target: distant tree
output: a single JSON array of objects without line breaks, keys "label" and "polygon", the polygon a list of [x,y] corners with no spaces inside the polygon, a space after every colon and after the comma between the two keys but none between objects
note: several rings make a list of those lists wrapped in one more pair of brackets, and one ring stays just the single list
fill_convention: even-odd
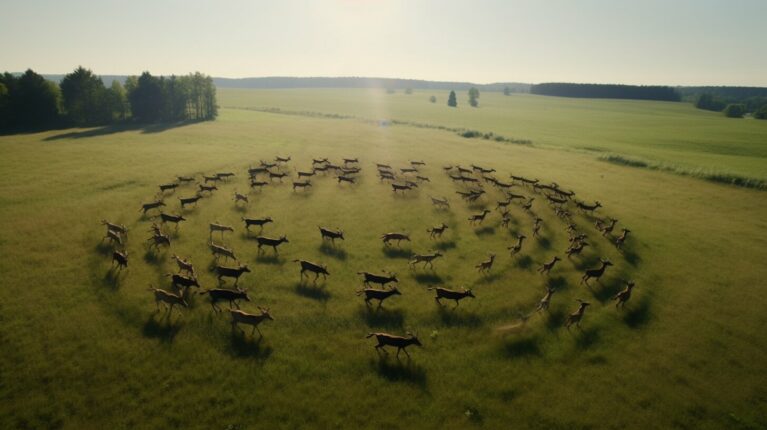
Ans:
[{"label": "distant tree", "polygon": [[717,112],[722,111],[725,107],[725,103],[722,101],[716,98],[711,94],[706,93],[702,93],[695,102],[695,106],[700,109],[708,110]]},{"label": "distant tree", "polygon": [[161,120],[164,108],[162,83],[159,78],[154,77],[149,72],[145,72],[137,79],[135,89],[131,85],[132,90],[128,93],[128,97],[131,107],[133,118],[141,122],[156,122]]},{"label": "distant tree", "polygon": [[431,97],[430,95],[429,101],[432,103],[436,103],[437,99],[436,96],[432,95]]},{"label": "distant tree", "polygon": [[766,104],[754,112],[754,118],[758,119],[765,120],[767,119],[767,104]]},{"label": "distant tree", "polygon": [[405,90],[405,94],[409,95],[412,94],[413,91],[412,88],[406,88]]},{"label": "distant tree", "polygon": [[114,80],[107,92],[107,98],[110,112],[119,120],[125,120],[129,111],[129,105],[127,100],[126,91],[118,80]]},{"label": "distant tree", "polygon": [[506,97],[507,96],[511,95],[511,90],[507,85],[506,87],[504,87],[503,93]]},{"label": "distant tree", "polygon": [[725,108],[723,112],[726,117],[733,118],[742,118],[745,113],[746,113],[746,109],[745,105],[741,104],[737,104],[733,103],[734,104],[728,104]]},{"label": "distant tree", "polygon": [[469,104],[473,107],[478,107],[479,92],[477,88],[473,87],[469,89]]},{"label": "distant tree", "polygon": [[80,66],[62,79],[60,86],[64,111],[68,120],[77,125],[96,125],[111,122],[113,118],[109,97],[102,80],[91,71]]},{"label": "distant tree", "polygon": [[12,114],[9,126],[13,128],[35,129],[56,126],[59,122],[59,107],[60,93],[58,87],[55,83],[48,81],[30,69],[16,79],[3,81],[9,91],[8,99]]},{"label": "distant tree", "polygon": [[448,100],[447,102],[448,106],[453,107],[457,107],[457,100],[456,95],[454,91],[451,91],[449,94]]}]

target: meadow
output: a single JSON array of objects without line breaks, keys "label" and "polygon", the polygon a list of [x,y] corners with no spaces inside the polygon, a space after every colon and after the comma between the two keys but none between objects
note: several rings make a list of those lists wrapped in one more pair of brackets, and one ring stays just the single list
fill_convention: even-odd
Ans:
[{"label": "meadow", "polygon": [[[417,92],[411,95],[339,90],[251,91],[220,90],[221,115],[217,121],[171,127],[79,129],[0,137],[0,393],[0,428],[380,428],[764,428],[767,418],[767,369],[761,360],[767,351],[764,249],[767,244],[767,201],[764,192],[600,161],[593,150],[699,169],[717,169],[765,179],[765,123],[725,120],[679,103],[568,100],[534,96],[482,94],[482,109],[453,111]],[[461,163],[494,167],[502,180],[512,173],[558,182],[586,201],[600,200],[602,216],[613,216],[633,232],[623,254],[593,231],[591,218],[576,214],[576,223],[589,234],[593,247],[571,261],[564,258],[548,277],[535,273],[540,263],[564,252],[568,243],[563,224],[539,196],[533,211],[545,221],[541,239],[528,240],[520,258],[511,259],[506,248],[532,227],[531,216],[513,203],[511,228],[503,228],[495,210],[481,226],[472,227],[465,218],[480,209],[463,204],[440,166]],[[224,240],[251,269],[240,281],[252,298],[242,309],[269,306],[275,319],[262,325],[262,340],[232,330],[227,315],[215,315],[204,297],[191,296],[192,307],[167,317],[157,312],[148,284],[169,288],[165,273],[177,271],[169,255],[189,256],[198,269],[203,287],[215,287],[207,226],[213,220],[236,227]],[[138,209],[174,176],[231,171],[238,176],[187,212],[167,251],[146,252],[150,221]],[[292,192],[288,182],[251,193],[248,207],[234,205],[233,191],[247,192],[246,167],[279,155],[292,157],[290,168],[307,169],[313,157],[359,157],[363,170],[359,184],[338,184],[331,176],[314,178],[311,191]],[[255,111],[275,107],[286,110],[393,119],[475,129],[534,140],[532,146],[465,138],[437,129]],[[374,162],[389,162],[397,168],[422,158],[431,181],[407,196],[396,196],[375,175]],[[383,311],[370,312],[354,292],[363,286],[358,271],[396,271],[402,294],[385,302]],[[425,347],[408,349],[413,359],[379,358],[366,334],[373,331],[416,332]],[[118,276],[112,273],[101,218],[128,225],[129,269]],[[264,234],[289,237],[277,257],[269,250],[260,255],[240,219],[244,216],[272,216]],[[464,300],[457,309],[437,307],[428,286],[471,287],[477,298]],[[297,258],[327,263],[331,276],[315,286],[300,283]],[[591,290],[579,284],[580,275],[601,256],[616,263]],[[429,270],[407,268],[409,253],[440,249],[446,255]],[[563,328],[564,317],[576,308],[578,297],[592,303],[579,330]],[[621,312],[610,299],[626,277],[637,282],[633,297]],[[378,236],[396,230],[410,231],[413,241],[393,250],[384,248]],[[343,228],[346,240],[333,247],[322,244],[317,225]],[[532,312],[548,285],[558,287],[548,314]],[[473,267],[490,252],[499,256],[490,275],[479,275]],[[441,241],[430,240],[425,229],[444,221],[449,227]],[[167,198],[170,213],[179,213],[176,197],[193,194],[192,187],[183,187]],[[451,211],[435,210],[427,196],[449,196]],[[492,208],[501,195],[494,191],[481,201]]]}]

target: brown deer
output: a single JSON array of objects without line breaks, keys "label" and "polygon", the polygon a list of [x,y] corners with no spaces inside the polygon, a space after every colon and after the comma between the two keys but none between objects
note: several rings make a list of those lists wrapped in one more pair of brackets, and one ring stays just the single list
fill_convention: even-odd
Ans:
[{"label": "brown deer", "polygon": [[248,196],[243,194],[239,193],[235,190],[234,195],[234,199],[235,205],[239,202],[244,202],[245,204],[249,204]]},{"label": "brown deer", "polygon": [[263,160],[260,160],[260,164],[261,166],[266,168],[269,169],[273,168],[277,166],[277,163],[270,163]]},{"label": "brown deer", "polygon": [[565,326],[569,331],[570,325],[575,324],[580,329],[580,323],[582,319],[586,309],[590,304],[579,299],[575,299],[580,303],[577,310],[568,315],[565,322]]},{"label": "brown deer", "polygon": [[493,265],[495,258],[495,254],[491,253],[490,253],[487,260],[485,260],[475,265],[475,267],[480,273],[485,272],[489,272],[491,269]]},{"label": "brown deer", "polygon": [[390,241],[397,241],[397,247],[399,247],[402,240],[409,242],[411,242],[409,235],[404,233],[390,232],[391,233],[386,233],[381,236],[381,238],[385,246],[390,246]]},{"label": "brown deer", "polygon": [[635,284],[633,281],[624,281],[626,286],[624,289],[611,298],[616,301],[616,308],[624,308],[625,304],[631,297],[633,288],[634,288]]},{"label": "brown deer", "polygon": [[417,174],[416,178],[418,181],[423,182],[431,182],[429,178],[424,176],[418,175]]},{"label": "brown deer", "polygon": [[470,169],[464,168],[461,166],[456,166],[456,168],[460,174],[471,174],[474,172]]},{"label": "brown deer", "polygon": [[122,237],[120,233],[119,232],[114,230],[108,229],[105,236],[101,239],[102,244],[104,240],[108,239],[111,244],[117,243],[118,245],[122,245],[123,243]]},{"label": "brown deer", "polygon": [[584,202],[578,201],[576,201],[576,205],[581,211],[586,212],[587,212],[593,215],[593,212],[597,209],[603,206],[601,204],[598,200],[592,205],[590,205]]},{"label": "brown deer", "polygon": [[512,200],[512,201],[518,199],[524,199],[527,197],[525,196],[520,194],[516,194],[509,192],[507,192],[506,195],[507,199]]},{"label": "brown deer", "polygon": [[622,229],[622,233],[617,239],[616,237],[615,243],[616,247],[620,250],[622,250],[622,247],[626,240],[628,236],[628,235],[631,231],[625,228]]},{"label": "brown deer", "polygon": [[314,283],[316,283],[321,274],[326,281],[328,275],[330,275],[327,269],[327,266],[319,264],[304,260],[299,260],[297,259],[292,261],[295,262],[300,263],[301,268],[300,273],[300,277],[302,281],[304,276],[307,271],[315,274]]},{"label": "brown deer", "polygon": [[186,221],[186,217],[185,219],[182,215],[178,215],[166,214],[161,212],[160,215],[161,219],[161,223],[163,223],[163,224],[167,222],[173,223],[175,224],[175,228],[178,229],[178,224],[183,221]]},{"label": "brown deer", "polygon": [[161,233],[159,234],[155,234],[147,240],[151,242],[148,248],[154,248],[158,251],[160,246],[170,246],[171,242],[170,241],[170,237]]},{"label": "brown deer", "polygon": [[190,176],[176,176],[178,182],[182,183],[189,183],[194,181],[195,180],[194,177]]},{"label": "brown deer", "polygon": [[445,197],[441,198],[437,198],[430,196],[429,196],[433,205],[438,208],[450,209],[449,200]]},{"label": "brown deer", "polygon": [[180,185],[177,183],[170,183],[166,184],[163,184],[159,185],[160,192],[163,193],[168,190],[175,191],[175,189]]},{"label": "brown deer", "polygon": [[219,283],[222,283],[222,278],[227,277],[234,278],[235,280],[234,286],[238,285],[239,278],[242,274],[247,272],[251,272],[247,265],[240,264],[238,267],[228,267],[224,266],[216,265],[215,270]]},{"label": "brown deer", "polygon": [[253,329],[250,336],[253,336],[257,330],[261,338],[264,338],[258,326],[265,320],[274,320],[269,311],[269,308],[261,308],[259,305],[258,309],[262,312],[259,314],[250,314],[238,309],[230,309],[229,311],[232,317],[232,326],[240,329],[244,334],[244,330],[238,327],[238,324],[252,325]]},{"label": "brown deer", "polygon": [[216,305],[220,301],[229,301],[229,308],[237,307],[237,309],[241,309],[238,303],[239,300],[251,301],[245,289],[238,289],[234,290],[217,288],[215,289],[204,290],[198,293],[202,295],[208,294],[210,299],[212,308],[215,312],[219,312],[223,311]]},{"label": "brown deer", "polygon": [[434,300],[441,306],[443,305],[441,299],[451,300],[455,300],[455,307],[459,306],[459,301],[467,297],[475,298],[475,297],[471,289],[467,289],[463,288],[461,291],[453,290],[445,288],[437,287],[431,287],[427,290],[435,290],[436,295]]},{"label": "brown deer", "polygon": [[514,245],[507,248],[510,252],[511,256],[518,254],[521,250],[523,242],[527,237],[524,235],[518,235],[517,238],[517,243]]},{"label": "brown deer", "polygon": [[531,212],[532,205],[535,198],[529,198],[529,200],[523,205],[522,206],[523,209],[528,212]]},{"label": "brown deer", "polygon": [[296,171],[298,179],[299,178],[300,179],[304,177],[312,177],[316,175],[316,170],[312,169],[313,170],[308,172],[304,171]]},{"label": "brown deer", "polygon": [[481,224],[484,220],[486,216],[490,213],[490,210],[486,209],[484,209],[480,214],[476,214],[472,215],[468,218],[470,224],[474,225],[477,223]]},{"label": "brown deer", "polygon": [[215,175],[211,176],[203,175],[203,179],[205,184],[209,183],[210,182],[217,183],[220,179],[219,177]]},{"label": "brown deer", "polygon": [[395,273],[390,273],[387,275],[378,275],[368,272],[357,272],[358,275],[363,275],[363,284],[369,287],[371,283],[375,283],[381,285],[381,287],[385,287],[389,283],[393,282],[398,284],[398,280]]},{"label": "brown deer", "polygon": [[418,169],[414,167],[410,167],[412,168],[400,168],[400,172],[404,174],[413,173],[418,173]]},{"label": "brown deer", "polygon": [[536,308],[536,312],[546,311],[548,310],[552,295],[554,294],[555,290],[555,289],[547,287],[547,292],[543,298],[541,299]]},{"label": "brown deer", "polygon": [[387,180],[391,181],[395,181],[396,177],[390,172],[383,171],[379,171],[379,181]]},{"label": "brown deer", "polygon": [[191,276],[195,276],[195,271],[193,265],[189,259],[183,259],[173,253],[172,258],[176,262],[179,269],[179,273],[184,272],[189,273]]},{"label": "brown deer", "polygon": [[180,290],[192,287],[199,288],[201,287],[196,277],[194,276],[186,276],[179,274],[173,274],[169,273],[164,276],[171,277],[172,285],[178,290]]},{"label": "brown deer", "polygon": [[580,254],[585,247],[586,247],[590,245],[586,242],[581,240],[578,240],[569,247],[566,251],[567,257],[570,258],[574,255],[580,255]]},{"label": "brown deer", "polygon": [[289,173],[277,172],[271,172],[270,170],[269,175],[270,183],[274,178],[278,179],[280,183],[282,183],[282,179],[289,176]]},{"label": "brown deer", "polygon": [[212,237],[212,234],[217,231],[221,233],[222,240],[225,232],[234,232],[233,227],[220,224],[216,221],[217,222],[211,223],[209,225],[209,233],[210,233],[209,237]]},{"label": "brown deer", "polygon": [[426,268],[427,265],[433,269],[433,261],[438,258],[444,255],[438,251],[430,254],[413,254],[410,259],[409,264],[413,269],[417,263],[423,263],[423,267]]},{"label": "brown deer", "polygon": [[261,166],[257,167],[251,167],[248,169],[248,173],[251,178],[251,179],[256,177],[257,175],[262,174],[267,174],[269,170],[265,167]]},{"label": "brown deer", "polygon": [[340,185],[342,182],[346,182],[351,184],[355,184],[355,178],[353,177],[342,175],[335,177]]},{"label": "brown deer", "polygon": [[536,217],[533,227],[532,231],[533,237],[540,237],[539,233],[541,226],[542,219],[538,217]]},{"label": "brown deer", "polygon": [[345,165],[347,164],[358,163],[359,163],[358,158],[343,158],[342,160]]},{"label": "brown deer", "polygon": [[588,287],[588,282],[591,278],[595,278],[599,283],[599,280],[604,273],[607,267],[613,265],[609,260],[601,259],[600,258],[601,264],[600,268],[590,269],[586,270],[581,280],[581,284],[585,283]]},{"label": "brown deer", "polygon": [[510,212],[508,210],[504,210],[501,214],[501,227],[504,228],[508,228],[510,223],[512,219]]},{"label": "brown deer", "polygon": [[312,181],[306,180],[304,181],[293,181],[292,184],[292,188],[294,192],[298,188],[305,190],[309,187],[313,186],[311,182]]},{"label": "brown deer", "polygon": [[232,177],[237,176],[232,172],[220,172],[215,174],[216,177],[221,180],[227,180]]},{"label": "brown deer", "polygon": [[145,216],[147,212],[153,209],[157,209],[165,206],[165,203],[161,200],[157,200],[149,203],[142,204],[142,209],[139,210],[144,212],[143,213]]},{"label": "brown deer", "polygon": [[498,210],[502,210],[500,209],[506,210],[512,201],[512,200],[507,198],[507,200],[503,201],[498,201],[495,209]]},{"label": "brown deer", "polygon": [[198,192],[201,194],[207,191],[210,195],[214,191],[218,190],[217,186],[214,185],[210,186],[202,184],[198,184],[199,190]]},{"label": "brown deer", "polygon": [[122,252],[118,250],[114,250],[112,256],[112,266],[116,265],[118,271],[120,271],[124,268],[128,269],[128,251],[126,250]]},{"label": "brown deer", "polygon": [[260,190],[265,186],[269,185],[269,182],[263,181],[261,181],[251,180],[250,185],[251,188],[257,188]]},{"label": "brown deer", "polygon": [[409,359],[410,356],[406,349],[408,346],[413,345],[422,346],[417,337],[408,333],[408,337],[397,336],[386,333],[370,333],[365,337],[368,338],[375,336],[378,343],[375,347],[377,351],[382,351],[386,352],[385,347],[390,346],[397,348],[397,358],[399,358],[400,351],[404,351]]},{"label": "brown deer", "polygon": [[330,239],[333,244],[335,244],[335,239],[345,240],[344,236],[343,231],[339,229],[337,230],[333,230],[319,226],[318,227],[321,234],[321,238],[324,242],[325,239]]},{"label": "brown deer", "polygon": [[541,267],[538,270],[539,273],[548,275],[557,262],[562,260],[557,256],[555,256],[551,261],[547,263],[543,263]]},{"label": "brown deer", "polygon": [[128,230],[126,226],[119,224],[112,223],[106,220],[101,220],[101,225],[106,225],[107,229],[107,230],[111,230],[115,231],[119,233],[123,236],[127,236]]},{"label": "brown deer", "polygon": [[617,219],[612,218],[608,218],[609,225],[598,219],[595,223],[595,227],[601,232],[603,237],[605,237],[610,234],[611,234],[618,221]]},{"label": "brown deer", "polygon": [[393,192],[395,193],[398,191],[402,191],[403,193],[412,189],[412,187],[406,184],[403,184],[405,185],[393,183],[391,184]]},{"label": "brown deer", "polygon": [[401,292],[395,286],[390,289],[383,289],[365,288],[356,292],[357,296],[364,294],[365,296],[365,302],[368,307],[371,307],[370,301],[376,299],[374,300],[378,300],[378,304],[377,309],[382,308],[382,302],[393,295],[401,295]]},{"label": "brown deer", "polygon": [[277,248],[280,244],[285,243],[289,243],[289,240],[284,235],[276,239],[263,236],[257,236],[256,239],[258,243],[258,253],[262,253],[262,246],[269,246],[273,247],[274,254],[278,254]]},{"label": "brown deer", "polygon": [[233,250],[220,245],[215,244],[215,243],[209,241],[209,246],[214,257],[217,262],[221,256],[225,256],[225,262],[232,258],[236,262],[238,261],[235,255]]},{"label": "brown deer", "polygon": [[282,163],[286,163],[290,161],[291,159],[291,157],[289,156],[285,158],[285,157],[276,156],[275,158],[275,162],[278,164]]},{"label": "brown deer", "polygon": [[410,164],[413,166],[424,166],[427,164],[422,160],[410,160]]},{"label": "brown deer", "polygon": [[437,238],[441,238],[442,234],[449,228],[446,224],[443,223],[441,224],[433,227],[426,230],[430,234],[430,238],[433,239]]},{"label": "brown deer", "polygon": [[272,223],[273,221],[271,217],[259,218],[248,218],[242,217],[242,221],[244,221],[246,226],[246,230],[250,233],[249,226],[255,225],[263,229],[263,226],[268,223]]},{"label": "brown deer", "polygon": [[175,305],[179,305],[183,307],[188,307],[188,304],[182,295],[175,294],[165,290],[154,288],[150,283],[149,287],[149,291],[153,291],[155,299],[157,310],[158,312],[160,309],[159,304],[162,302],[164,306],[169,313],[172,313],[173,308]]},{"label": "brown deer", "polygon": [[199,194],[194,195],[196,196],[190,197],[180,197],[179,199],[181,208],[184,209],[186,205],[194,204],[196,206],[198,201],[203,197]]},{"label": "brown deer", "polygon": [[314,159],[312,160],[312,164],[315,165],[325,164],[329,163],[329,162],[328,158],[321,158],[319,159]]}]

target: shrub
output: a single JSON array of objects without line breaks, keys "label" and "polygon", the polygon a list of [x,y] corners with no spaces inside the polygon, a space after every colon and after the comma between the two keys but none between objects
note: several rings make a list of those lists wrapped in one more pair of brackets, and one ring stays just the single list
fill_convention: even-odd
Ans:
[{"label": "shrub", "polygon": [[733,118],[742,118],[746,111],[745,105],[741,104],[728,104],[725,108],[723,112],[726,117]]}]

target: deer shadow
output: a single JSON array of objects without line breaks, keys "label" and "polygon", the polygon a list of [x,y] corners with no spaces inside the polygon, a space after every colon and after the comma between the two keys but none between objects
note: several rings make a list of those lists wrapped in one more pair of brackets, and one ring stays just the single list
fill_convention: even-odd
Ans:
[{"label": "deer shadow", "polygon": [[158,266],[162,264],[163,260],[160,256],[157,251],[152,248],[145,250],[143,258],[146,263],[152,265]]},{"label": "deer shadow", "polygon": [[477,282],[478,283],[488,284],[494,282],[502,277],[504,272],[501,270],[497,270],[493,271],[480,273],[480,277]]},{"label": "deer shadow", "polygon": [[87,130],[74,132],[67,132],[54,135],[45,138],[44,141],[53,141],[63,139],[77,139],[104,136],[129,131],[140,131],[144,134],[159,133],[175,128],[191,125],[202,121],[195,121],[190,120],[180,122],[164,123],[145,125],[147,124],[124,123],[93,128]]},{"label": "deer shadow", "polygon": [[115,266],[111,266],[109,270],[105,273],[102,279],[102,285],[110,288],[114,290],[118,289],[120,286],[123,271],[128,269],[118,270]]},{"label": "deer shadow", "polygon": [[627,303],[622,311],[625,312],[622,317],[627,326],[634,329],[638,328],[648,323],[651,318],[651,304],[649,299],[647,296],[643,296],[638,303],[631,305]]},{"label": "deer shadow", "polygon": [[294,291],[299,295],[311,299],[322,302],[326,302],[330,299],[332,295],[327,289],[322,286],[317,286],[310,283],[299,282],[295,284]]},{"label": "deer shadow", "polygon": [[541,356],[542,354],[539,335],[523,335],[518,337],[514,337],[510,339],[504,339],[501,351],[508,358],[519,358]]},{"label": "deer shadow", "polygon": [[[379,358],[371,361],[371,367],[382,377],[393,382],[405,382],[414,384],[424,390],[427,388],[427,375],[425,369],[421,366],[413,363],[411,359],[401,353],[399,359],[396,358],[396,352],[389,352],[387,353],[379,352]],[[393,356],[390,360],[389,356]]]},{"label": "deer shadow", "polygon": [[640,264],[642,260],[640,256],[638,254],[631,250],[625,250],[624,248],[623,255],[623,256],[626,262],[635,267],[639,265]]},{"label": "deer shadow", "polygon": [[554,309],[556,310],[551,310],[545,313],[546,320],[544,325],[548,331],[557,331],[563,327],[567,317],[566,312],[561,309]]},{"label": "deer shadow", "polygon": [[111,244],[105,240],[100,241],[95,247],[96,252],[104,256],[111,256],[113,252],[113,248]]},{"label": "deer shadow", "polygon": [[247,206],[249,205],[243,205],[235,204],[234,207],[234,211],[236,212],[243,213],[243,214],[247,212],[249,207]]},{"label": "deer shadow", "polygon": [[369,327],[381,327],[395,329],[402,328],[404,323],[404,312],[400,309],[391,309],[383,307],[376,308],[377,305],[367,306],[369,305],[363,305],[363,307],[359,309],[359,316]]},{"label": "deer shadow", "polygon": [[545,250],[551,249],[551,242],[548,238],[544,237],[538,237],[537,239],[537,243],[542,247],[540,248],[547,249]]},{"label": "deer shadow", "polygon": [[533,262],[532,258],[528,255],[524,255],[518,258],[517,258],[515,263],[517,267],[521,268],[522,269],[527,270],[531,268],[533,264]]},{"label": "deer shadow", "polygon": [[280,258],[278,254],[273,253],[269,254],[262,252],[256,255],[255,261],[259,263],[269,264],[276,265],[282,265],[284,264]]},{"label": "deer shadow", "polygon": [[333,246],[324,241],[318,248],[320,252],[328,256],[336,258],[340,260],[347,260],[347,253],[344,249]]},{"label": "deer shadow", "polygon": [[580,255],[580,260],[571,259],[575,268],[582,271],[587,269],[598,268],[601,263],[600,258],[600,254],[595,253],[591,253],[586,255]]},{"label": "deer shadow", "polygon": [[561,276],[553,276],[555,277],[550,277],[546,280],[546,284],[548,288],[554,289],[558,291],[563,290],[569,288],[569,281],[565,277]]},{"label": "deer shadow", "polygon": [[611,277],[604,282],[597,282],[598,288],[594,288],[594,284],[592,283],[590,288],[594,295],[594,297],[602,303],[609,301],[620,291],[626,286],[623,280],[623,276],[619,276]]},{"label": "deer shadow", "polygon": [[230,336],[230,351],[235,357],[250,358],[255,358],[261,360],[265,360],[269,358],[273,351],[270,345],[262,345],[263,337],[254,338],[238,329],[232,328]]},{"label": "deer shadow", "polygon": [[163,312],[159,320],[156,317],[158,312],[153,313],[145,323],[142,329],[142,334],[146,337],[155,338],[164,343],[172,343],[184,324],[177,319],[175,322],[171,321],[171,312],[167,311],[158,311]]},{"label": "deer shadow", "polygon": [[460,306],[454,306],[455,301],[445,301],[443,305],[437,304],[437,315],[442,324],[449,327],[471,327],[475,328],[484,325],[484,320],[479,316],[472,312],[463,312],[460,310]]},{"label": "deer shadow", "polygon": [[482,227],[474,229],[474,233],[478,236],[482,236],[491,235],[495,233],[496,229],[494,226],[487,225]]},{"label": "deer shadow", "polygon": [[456,248],[457,244],[455,240],[451,240],[449,241],[440,241],[436,243],[434,247],[439,250],[443,251]]},{"label": "deer shadow", "polygon": [[424,284],[433,284],[442,283],[445,281],[442,277],[435,273],[423,272],[413,274],[414,280],[419,283]]},{"label": "deer shadow", "polygon": [[389,258],[410,258],[412,254],[412,251],[406,249],[390,247],[385,246],[383,250],[385,256]]},{"label": "deer shadow", "polygon": [[575,345],[577,349],[581,350],[585,350],[595,345],[599,342],[601,337],[599,333],[595,328],[592,327],[585,329],[575,326],[574,330],[572,325],[570,331],[575,337]]}]

